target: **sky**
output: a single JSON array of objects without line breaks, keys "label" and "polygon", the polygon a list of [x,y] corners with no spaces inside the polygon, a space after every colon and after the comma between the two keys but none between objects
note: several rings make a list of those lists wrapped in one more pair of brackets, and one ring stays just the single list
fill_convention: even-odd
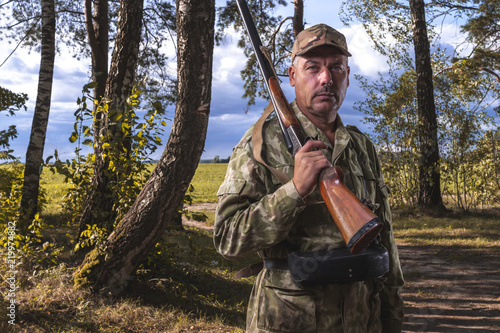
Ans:
[{"label": "sky", "polygon": [[[247,101],[243,99],[243,82],[239,74],[246,61],[243,50],[237,47],[238,36],[233,33],[229,33],[223,44],[214,48],[211,110],[206,141],[202,159],[225,158],[231,155],[232,150],[246,131],[259,117],[268,102],[260,99],[246,113]],[[349,49],[353,56],[349,61],[351,69],[351,80],[344,103],[339,112],[345,124],[355,125],[366,133],[371,130],[363,121],[363,114],[353,109],[354,102],[364,100],[365,96],[352,74],[360,74],[369,79],[376,79],[379,72],[384,73],[389,69],[384,57],[374,51],[368,38],[361,27],[357,24],[347,28],[340,22],[338,14],[341,1],[316,0],[305,1],[304,16],[306,27],[319,23],[326,23],[342,32],[346,37]],[[69,142],[74,123],[74,113],[77,108],[76,99],[81,96],[82,86],[89,81],[90,60],[77,60],[71,56],[70,51],[64,51],[56,55],[52,99],[44,156],[52,155],[56,149],[63,160],[74,157],[75,145]],[[19,48],[15,53],[0,69],[0,85],[17,93],[28,93],[27,111],[18,111],[15,116],[7,116],[5,112],[0,113],[0,130],[15,124],[20,135],[10,143],[15,155],[24,161],[29,138],[37,91],[40,57],[39,53],[32,52]],[[457,27],[450,25],[445,25],[442,39],[449,40],[449,45],[459,43],[462,38]],[[168,121],[163,138],[163,147],[156,151],[153,158],[158,160],[166,144],[173,121]],[[1,64],[15,46],[2,41],[0,53]],[[288,82],[285,78],[282,83],[282,88],[289,101],[293,100],[294,94]],[[293,5],[289,4],[278,12],[282,16],[293,16]],[[167,109],[168,118],[173,119],[174,105]],[[226,0],[216,0],[217,5],[223,5]],[[175,58],[170,66],[175,72]]]}]

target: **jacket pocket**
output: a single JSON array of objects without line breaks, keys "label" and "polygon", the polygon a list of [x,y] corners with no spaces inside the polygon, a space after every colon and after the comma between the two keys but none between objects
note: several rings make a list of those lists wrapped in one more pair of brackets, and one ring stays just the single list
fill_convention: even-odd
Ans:
[{"label": "jacket pocket", "polygon": [[246,184],[246,180],[232,179],[229,181],[224,181],[220,186],[217,193],[217,196],[220,197],[226,194],[237,194],[239,195],[242,191]]},{"label": "jacket pocket", "polygon": [[277,286],[270,283],[266,283],[262,287],[259,300],[258,319],[258,327],[265,330],[284,332],[296,332],[301,333],[316,332],[316,310],[314,292],[311,290],[297,288],[295,284],[284,283],[283,286]]}]

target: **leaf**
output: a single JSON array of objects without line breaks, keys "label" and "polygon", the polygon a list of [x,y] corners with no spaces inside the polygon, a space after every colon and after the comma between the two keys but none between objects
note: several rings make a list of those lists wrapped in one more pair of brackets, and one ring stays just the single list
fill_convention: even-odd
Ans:
[{"label": "leaf", "polygon": [[76,142],[78,138],[78,134],[75,132],[74,131],[69,139],[70,143],[72,143]]},{"label": "leaf", "polygon": [[89,83],[85,86],[88,88],[91,88],[92,89],[96,87],[97,87],[98,84],[99,83],[94,81]]},{"label": "leaf", "polygon": [[152,105],[158,113],[163,114],[164,114],[165,111],[161,102],[159,101],[155,101]]}]

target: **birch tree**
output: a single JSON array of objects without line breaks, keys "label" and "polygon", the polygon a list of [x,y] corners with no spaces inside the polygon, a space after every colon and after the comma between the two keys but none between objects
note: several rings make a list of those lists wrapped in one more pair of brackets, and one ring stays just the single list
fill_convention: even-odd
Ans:
[{"label": "birch tree", "polygon": [[26,156],[21,205],[21,217],[19,226],[19,230],[26,231],[30,220],[33,219],[37,211],[37,205],[41,168],[43,161],[43,155],[51,102],[51,96],[53,79],[55,52],[55,30],[56,24],[55,15],[54,0],[41,0],[42,23],[41,57],[37,97],[34,113],[29,143]]},{"label": "birch tree", "polygon": [[89,287],[116,295],[126,287],[136,269],[162,236],[181,202],[195,172],[204,147],[210,109],[214,34],[215,6],[214,0],[177,0],[177,54],[178,94],[173,127],[166,147],[158,164],[130,210],[107,239],[103,247],[97,247],[88,254],[74,276],[75,287]]}]

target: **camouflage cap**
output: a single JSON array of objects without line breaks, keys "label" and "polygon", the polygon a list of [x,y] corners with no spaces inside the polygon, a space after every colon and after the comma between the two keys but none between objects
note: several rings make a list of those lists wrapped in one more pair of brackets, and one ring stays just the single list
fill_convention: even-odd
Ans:
[{"label": "camouflage cap", "polygon": [[296,55],[302,55],[311,50],[317,47],[325,45],[337,48],[346,56],[351,56],[348,50],[346,40],[343,34],[331,27],[325,24],[318,24],[302,31],[298,34],[293,46],[292,53],[292,63]]}]

